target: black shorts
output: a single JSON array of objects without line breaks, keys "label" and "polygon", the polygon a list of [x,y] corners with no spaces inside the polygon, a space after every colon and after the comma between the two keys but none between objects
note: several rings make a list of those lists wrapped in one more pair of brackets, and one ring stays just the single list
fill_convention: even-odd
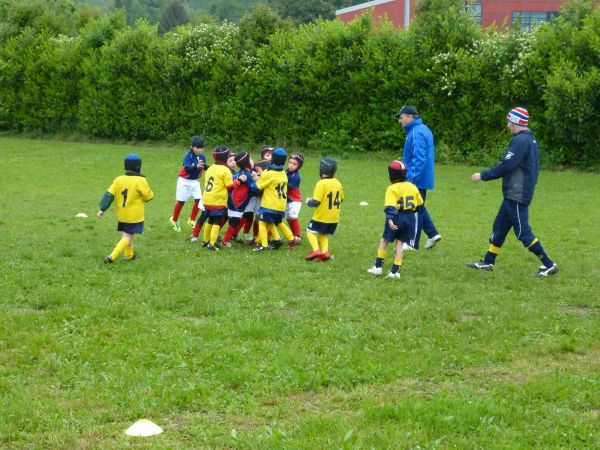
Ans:
[{"label": "black shorts", "polygon": [[417,227],[417,213],[400,213],[394,223],[399,227],[395,231],[390,229],[386,218],[384,228],[382,237],[389,242],[394,242],[395,240],[399,240],[403,242],[409,243],[414,240]]},{"label": "black shorts", "polygon": [[279,213],[269,212],[261,212],[263,213],[259,213],[259,220],[268,223],[272,223],[276,225],[280,224],[283,220],[284,214],[283,212]]},{"label": "black shorts", "polygon": [[337,227],[337,223],[323,223],[315,220],[311,220],[307,227],[307,231],[320,234],[326,234],[333,235],[335,232]]},{"label": "black shorts", "polygon": [[117,230],[125,233],[132,234],[142,234],[144,225],[144,224],[143,220],[142,222],[134,223],[130,223],[118,222]]}]

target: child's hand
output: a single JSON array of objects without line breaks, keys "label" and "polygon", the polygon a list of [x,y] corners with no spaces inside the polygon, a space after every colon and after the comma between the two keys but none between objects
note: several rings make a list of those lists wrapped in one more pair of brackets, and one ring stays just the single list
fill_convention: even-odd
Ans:
[{"label": "child's hand", "polygon": [[310,205],[309,204],[311,200],[310,196],[309,198],[308,196],[305,200],[306,205]]},{"label": "child's hand", "polygon": [[398,227],[394,222],[392,219],[388,219],[388,224],[390,229],[394,231],[395,231],[399,228]]},{"label": "child's hand", "polygon": [[239,176],[238,179],[239,180],[243,182],[245,182],[247,180],[247,176],[244,174],[243,174]]},{"label": "child's hand", "polygon": [[257,181],[259,179],[259,175],[258,173],[253,171],[252,173],[252,177],[253,181]]},{"label": "child's hand", "polygon": [[96,213],[96,217],[99,219],[101,219],[103,217],[104,213],[104,211],[100,210]]}]

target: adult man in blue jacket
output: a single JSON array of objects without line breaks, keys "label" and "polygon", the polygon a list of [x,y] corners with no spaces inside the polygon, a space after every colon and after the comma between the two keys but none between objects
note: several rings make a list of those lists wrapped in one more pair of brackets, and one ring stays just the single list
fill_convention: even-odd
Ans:
[{"label": "adult man in blue jacket", "polygon": [[485,171],[472,174],[471,178],[473,182],[486,181],[502,178],[503,201],[494,222],[488,250],[482,261],[466,264],[473,269],[492,271],[494,267],[495,260],[511,227],[522,244],[540,259],[543,264],[534,275],[545,277],[556,274],[558,270],[557,265],[552,261],[544,250],[541,243],[534,235],[528,222],[528,208],[531,203],[538,177],[539,167],[539,147],[533,134],[528,128],[529,115],[527,109],[520,107],[516,107],[509,112],[507,116],[508,121],[507,126],[513,135],[506,153],[502,160],[494,167]]},{"label": "adult man in blue jacket", "polygon": [[407,135],[403,150],[403,161],[407,166],[406,180],[417,186],[424,202],[422,207],[418,209],[418,216],[417,227],[413,241],[404,244],[404,250],[413,250],[419,248],[421,230],[425,231],[428,237],[425,247],[429,249],[434,247],[441,239],[441,235],[436,228],[425,206],[426,192],[434,188],[434,139],[431,131],[423,122],[414,106],[404,105],[396,115],[398,121],[406,131]]}]

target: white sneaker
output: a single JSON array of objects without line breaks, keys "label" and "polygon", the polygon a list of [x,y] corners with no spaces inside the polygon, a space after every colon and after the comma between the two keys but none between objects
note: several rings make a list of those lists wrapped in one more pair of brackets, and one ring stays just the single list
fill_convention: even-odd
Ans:
[{"label": "white sneaker", "polygon": [[196,242],[200,239],[198,237],[192,236],[191,235],[190,239],[191,242],[194,243],[192,242]]},{"label": "white sneaker", "polygon": [[403,251],[414,251],[418,250],[416,249],[405,242],[404,244],[403,242]]},{"label": "white sneaker", "polygon": [[374,266],[369,269],[366,271],[370,274],[375,276],[379,276],[383,274],[382,273],[383,268],[382,267],[378,267]]},{"label": "white sneaker", "polygon": [[389,272],[386,278],[398,279],[402,276],[400,276],[400,272],[396,272],[396,273]]},{"label": "white sneaker", "polygon": [[441,235],[437,234],[431,238],[428,238],[425,246],[426,249],[430,249],[434,247],[442,238]]}]

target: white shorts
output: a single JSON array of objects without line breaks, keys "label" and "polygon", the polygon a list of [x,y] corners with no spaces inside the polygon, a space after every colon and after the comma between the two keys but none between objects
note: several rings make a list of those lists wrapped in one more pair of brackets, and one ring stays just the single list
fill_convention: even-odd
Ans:
[{"label": "white shorts", "polygon": [[178,176],[176,192],[176,200],[185,202],[191,197],[195,200],[199,200],[199,206],[201,210],[204,210],[204,207],[202,203],[202,194],[199,181],[197,180],[189,180]]},{"label": "white shorts", "polygon": [[257,213],[260,208],[260,198],[258,197],[251,197],[247,206],[246,207],[244,212],[248,212]]},{"label": "white shorts", "polygon": [[286,211],[285,213],[286,219],[297,219],[299,216],[300,211],[302,204],[303,203],[298,201],[295,201],[287,203],[286,207]]},{"label": "white shorts", "polygon": [[231,218],[240,218],[242,217],[244,212],[228,209],[228,217]]}]

